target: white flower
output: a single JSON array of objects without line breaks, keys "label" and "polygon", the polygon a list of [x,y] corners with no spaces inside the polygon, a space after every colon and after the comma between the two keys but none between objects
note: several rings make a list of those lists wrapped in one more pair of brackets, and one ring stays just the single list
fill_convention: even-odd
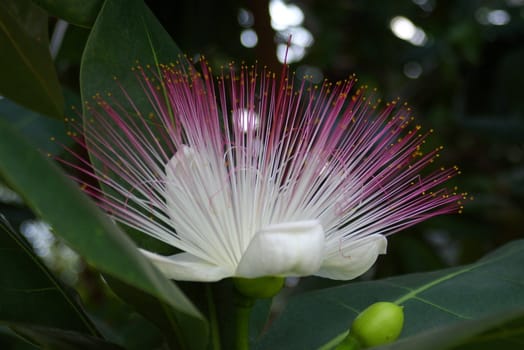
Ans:
[{"label": "white flower", "polygon": [[268,72],[242,67],[238,75],[233,68],[214,82],[208,67],[203,63],[201,73],[176,66],[160,66],[166,99],[155,83],[155,74],[139,70],[139,75],[154,112],[151,120],[143,117],[148,111],[135,111],[139,116],[112,107],[106,102],[97,99],[99,108],[92,108],[91,120],[82,131],[86,148],[99,165],[93,173],[87,167],[84,171],[102,183],[102,191],[90,185],[84,186],[115,219],[183,251],[169,257],[141,250],[167,277],[178,280],[215,281],[228,277],[297,276],[316,275],[333,279],[350,280],[366,272],[387,248],[386,235],[436,215],[458,210],[460,195],[447,193],[445,189],[431,190],[456,173],[456,168],[438,170],[424,177],[417,173],[435,158],[436,150],[423,154],[420,149],[426,135],[419,134],[418,127],[411,127],[405,110],[390,103],[382,112],[370,104],[360,90],[350,96],[353,79],[334,85],[327,83],[318,88],[304,85],[295,92],[285,74],[280,80]]}]

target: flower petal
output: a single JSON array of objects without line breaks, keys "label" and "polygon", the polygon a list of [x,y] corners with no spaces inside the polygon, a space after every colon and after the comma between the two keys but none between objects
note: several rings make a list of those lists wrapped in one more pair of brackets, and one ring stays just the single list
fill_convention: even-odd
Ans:
[{"label": "flower petal", "polygon": [[387,241],[386,237],[380,234],[374,234],[345,247],[336,255],[324,260],[320,269],[315,275],[337,280],[348,280],[356,278],[366,272],[375,262],[379,254],[385,254],[387,249]]},{"label": "flower petal", "polygon": [[272,225],[266,227],[256,233],[242,257],[236,271],[236,276],[240,277],[251,278],[266,276],[301,276],[313,274],[319,269],[322,259],[325,235],[322,227],[318,221],[311,220]]},{"label": "flower petal", "polygon": [[233,272],[225,267],[215,265],[188,253],[181,253],[169,256],[164,256],[141,249],[139,250],[167,277],[171,279],[185,281],[198,281],[205,282],[218,281],[224,278],[231,277]]}]

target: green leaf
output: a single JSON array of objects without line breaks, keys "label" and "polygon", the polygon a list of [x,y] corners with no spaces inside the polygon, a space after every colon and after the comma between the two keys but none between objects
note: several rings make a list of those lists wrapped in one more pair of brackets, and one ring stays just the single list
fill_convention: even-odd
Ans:
[{"label": "green leaf", "polygon": [[8,122],[29,139],[34,147],[47,154],[61,154],[64,150],[63,145],[71,145],[72,139],[66,135],[66,131],[64,122],[56,119],[47,118],[43,118],[42,115],[20,106],[7,99],[2,99],[0,102],[0,117]]},{"label": "green leaf", "polygon": [[142,256],[132,242],[108,217],[102,214],[86,196],[81,193],[74,183],[65,177],[56,165],[33,149],[11,126],[0,119],[0,172],[8,183],[22,195],[33,210],[51,225],[55,233],[60,236],[90,264],[96,268],[165,301],[176,310],[177,322],[181,330],[179,335],[186,348],[198,349],[207,339],[207,324],[200,313],[177,287],[150,264],[148,260]]},{"label": "green leaf", "polygon": [[4,324],[23,323],[77,331],[100,337],[99,333],[84,311],[82,307],[72,293],[64,287],[61,283],[35,254],[25,239],[6,222],[4,217],[0,214],[0,322]]},{"label": "green leaf", "polygon": [[7,0],[0,2],[0,46],[2,50],[0,57],[0,94],[18,103],[45,115],[61,118],[63,116],[64,102],[61,90],[49,50],[47,27],[47,14],[28,0]]},{"label": "green leaf", "polygon": [[88,28],[92,26],[101,7],[104,0],[33,0],[34,2],[54,16],[61,18],[73,24]]},{"label": "green leaf", "polygon": [[12,331],[12,330],[4,326],[0,326],[0,349],[21,350],[38,350],[38,348]]},{"label": "green leaf", "polygon": [[[177,60],[181,53],[179,49],[148,8],[139,0],[106,0],[103,6],[89,36],[82,59],[80,77],[84,115],[90,115],[86,104],[94,96],[98,94],[103,96],[110,92],[112,96],[109,105],[115,100],[122,107],[131,110],[129,100],[121,91],[122,86],[135,106],[145,115],[153,111],[150,103],[135,75],[131,69],[139,63],[145,66],[149,64],[154,67],[157,63],[167,63]],[[166,253],[170,249],[153,238],[142,233],[137,234],[131,230],[133,239],[143,248],[160,253]],[[95,157],[91,157],[92,165],[96,170],[104,167]],[[103,173],[119,182],[120,177],[104,168]],[[103,185],[104,190],[117,198],[122,196]],[[118,83],[115,82],[114,77],[118,78]],[[86,117],[84,123],[90,120]],[[115,133],[120,129],[115,128]]]},{"label": "green leaf", "polygon": [[[460,267],[432,272],[406,275],[376,281],[351,283],[342,286],[303,294],[291,299],[279,319],[276,320],[269,331],[257,345],[258,349],[330,349],[344,338],[352,321],[358,313],[376,301],[392,301],[404,306],[405,316],[405,326],[401,336],[403,344],[407,346],[410,338],[427,331],[441,327],[455,325],[461,327],[462,322],[471,322],[513,308],[524,308],[524,241],[520,240],[511,243],[490,254],[476,263]],[[452,335],[451,331],[426,343],[418,343],[418,349],[427,349],[431,345],[435,349],[439,349],[446,345]],[[460,336],[466,338],[476,334],[471,327],[464,327]]]},{"label": "green leaf", "polygon": [[428,350],[448,349],[465,350],[492,350],[490,349],[518,350],[522,349],[524,332],[523,322],[524,320],[524,308],[510,309],[495,313],[475,319],[458,322],[425,331],[413,336],[402,339],[392,344],[376,348],[382,350],[417,350],[421,349]]},{"label": "green leaf", "polygon": [[109,275],[104,275],[102,279],[98,272],[89,266],[85,266],[82,272],[80,288],[88,287],[88,295],[85,295],[90,317],[100,332],[104,335],[105,339],[113,343],[121,346],[127,350],[160,349],[167,350],[165,346],[166,342],[163,336],[158,329],[152,323],[136,313],[134,309],[125,303],[113,293],[106,282]]},{"label": "green leaf", "polygon": [[[494,316],[477,321],[482,326],[478,329],[486,329],[488,325],[493,326],[489,329],[471,338],[462,344],[452,348],[456,350],[490,350],[494,349],[515,350],[521,350],[524,344],[524,309],[521,308],[516,310],[512,309]],[[473,326],[464,322],[464,327]],[[511,320],[507,322],[502,322],[506,320]]]},{"label": "green leaf", "polygon": [[30,326],[21,324],[12,326],[12,327],[15,332],[30,340],[44,349],[69,350],[90,350],[94,349],[101,350],[124,350],[119,346],[94,337],[76,332],[37,326]]},{"label": "green leaf", "polygon": [[[112,290],[124,301],[135,308],[138,312],[144,316],[154,324],[162,331],[165,338],[171,349],[178,349],[181,345],[175,334],[173,333],[173,329],[177,327],[176,320],[176,313],[171,307],[164,302],[147,294],[140,290],[109,276],[104,278]],[[200,346],[205,347],[205,339],[199,339],[204,343]]]},{"label": "green leaf", "polygon": [[131,69],[139,63],[143,65],[172,62],[178,59],[181,53],[179,49],[151,12],[141,0],[106,0],[93,27],[85,48],[81,64],[80,78],[82,98],[84,102],[89,100],[98,93],[103,94],[109,91],[124,106],[128,105],[127,99],[121,94],[119,85],[115,83],[114,77],[118,78],[119,83],[126,91],[140,110],[151,108],[149,103],[134,73]]}]

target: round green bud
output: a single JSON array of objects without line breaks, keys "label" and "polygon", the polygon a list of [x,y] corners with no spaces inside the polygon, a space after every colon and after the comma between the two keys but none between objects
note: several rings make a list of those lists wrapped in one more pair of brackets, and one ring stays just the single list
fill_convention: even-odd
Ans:
[{"label": "round green bud", "polygon": [[364,348],[381,345],[393,342],[398,338],[403,328],[404,316],[402,307],[390,302],[378,302],[373,304],[360,313],[354,321],[350,330],[350,334],[358,340]]},{"label": "round green bud", "polygon": [[282,288],[284,284],[284,277],[279,277],[270,276],[266,277],[263,277],[251,279],[247,278],[234,278],[233,282],[238,292],[245,296],[253,298],[268,298],[272,297],[278,293]]}]

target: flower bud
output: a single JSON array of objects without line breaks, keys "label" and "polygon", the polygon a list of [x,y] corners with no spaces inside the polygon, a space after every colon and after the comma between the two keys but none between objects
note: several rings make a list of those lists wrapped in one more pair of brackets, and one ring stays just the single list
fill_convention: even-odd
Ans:
[{"label": "flower bud", "polygon": [[360,313],[354,321],[350,330],[350,335],[356,339],[364,348],[386,344],[395,341],[399,336],[403,328],[404,316],[402,307],[390,302],[378,302],[373,304]]},{"label": "flower bud", "polygon": [[284,284],[284,277],[279,277],[270,276],[266,277],[263,277],[251,279],[247,278],[234,278],[233,281],[236,288],[238,292],[245,296],[258,299],[263,298],[268,298],[272,297],[278,293],[282,288]]}]

